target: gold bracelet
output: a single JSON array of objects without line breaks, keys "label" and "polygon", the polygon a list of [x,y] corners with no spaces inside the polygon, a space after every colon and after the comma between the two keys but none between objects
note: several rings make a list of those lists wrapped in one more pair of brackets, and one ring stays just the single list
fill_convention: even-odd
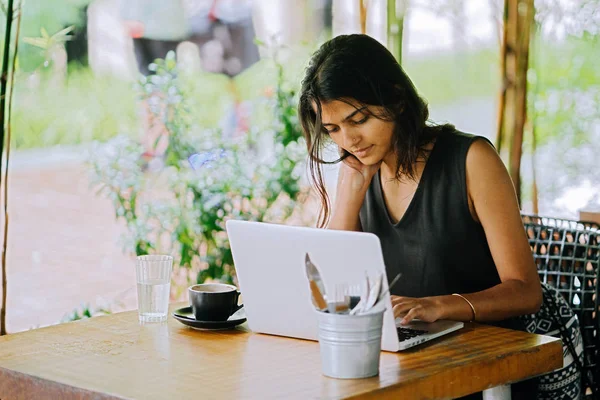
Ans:
[{"label": "gold bracelet", "polygon": [[461,298],[465,301],[467,302],[471,309],[472,310],[473,316],[472,320],[468,322],[472,322],[475,321],[476,317],[476,312],[474,307],[472,303],[465,297],[457,293],[454,293],[451,295],[456,296],[457,296]]}]

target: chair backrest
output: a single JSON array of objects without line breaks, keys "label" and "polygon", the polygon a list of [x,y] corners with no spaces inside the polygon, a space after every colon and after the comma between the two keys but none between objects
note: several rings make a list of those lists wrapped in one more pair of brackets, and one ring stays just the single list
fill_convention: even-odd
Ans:
[{"label": "chair backrest", "polygon": [[[600,313],[599,283],[600,277],[600,225],[595,223],[522,214],[523,221],[541,281],[555,287],[562,295],[579,319],[584,345],[584,374],[588,377],[588,381],[597,388],[600,380]],[[588,393],[591,399],[591,387],[585,387],[583,393]]]}]

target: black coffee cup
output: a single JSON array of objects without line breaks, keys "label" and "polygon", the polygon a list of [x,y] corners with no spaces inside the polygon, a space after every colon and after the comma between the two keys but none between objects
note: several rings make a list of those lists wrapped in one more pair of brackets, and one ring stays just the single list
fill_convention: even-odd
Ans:
[{"label": "black coffee cup", "polygon": [[229,317],[244,305],[238,305],[238,301],[240,293],[235,286],[221,283],[208,283],[206,284],[199,284],[191,286],[188,289],[190,303],[196,320],[201,321],[226,321]]}]

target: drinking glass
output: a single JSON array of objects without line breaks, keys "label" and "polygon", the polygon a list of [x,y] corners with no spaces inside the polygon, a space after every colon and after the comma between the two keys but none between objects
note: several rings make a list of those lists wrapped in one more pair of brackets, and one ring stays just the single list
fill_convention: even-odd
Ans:
[{"label": "drinking glass", "polygon": [[137,293],[138,303],[138,313],[140,322],[162,322],[167,320],[170,290],[170,286],[173,261],[173,257],[168,255],[144,255],[137,257],[136,262]]}]

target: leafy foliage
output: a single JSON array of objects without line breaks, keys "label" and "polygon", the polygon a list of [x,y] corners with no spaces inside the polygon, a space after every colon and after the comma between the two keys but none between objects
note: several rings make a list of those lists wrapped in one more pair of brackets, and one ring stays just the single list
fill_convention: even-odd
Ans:
[{"label": "leafy foliage", "polygon": [[109,309],[99,308],[94,309],[89,304],[85,304],[78,308],[74,309],[74,310],[67,314],[62,318],[61,322],[69,322],[83,319],[90,318],[97,315],[104,315],[112,313]]},{"label": "leafy foliage", "polygon": [[283,222],[289,217],[303,198],[300,182],[306,151],[296,115],[296,93],[284,87],[282,66],[277,64],[277,87],[272,98],[263,99],[264,104],[272,110],[272,123],[261,129],[252,128],[240,135],[224,137],[222,131],[202,129],[194,125],[187,100],[192,95],[187,91],[186,77],[178,72],[174,56],[171,52],[164,60],[157,60],[151,67],[155,74],[141,78],[139,85],[140,100],[147,106],[153,129],[162,129],[163,133],[157,140],[157,144],[166,137],[169,142],[161,156],[147,160],[139,156],[144,152],[140,144],[122,135],[102,145],[98,144],[92,153],[93,180],[99,187],[100,192],[112,199],[117,218],[125,221],[128,228],[127,249],[138,255],[157,252],[173,254],[180,267],[198,270],[197,281],[215,280],[234,282],[233,260],[225,231],[225,221],[231,219]]}]

